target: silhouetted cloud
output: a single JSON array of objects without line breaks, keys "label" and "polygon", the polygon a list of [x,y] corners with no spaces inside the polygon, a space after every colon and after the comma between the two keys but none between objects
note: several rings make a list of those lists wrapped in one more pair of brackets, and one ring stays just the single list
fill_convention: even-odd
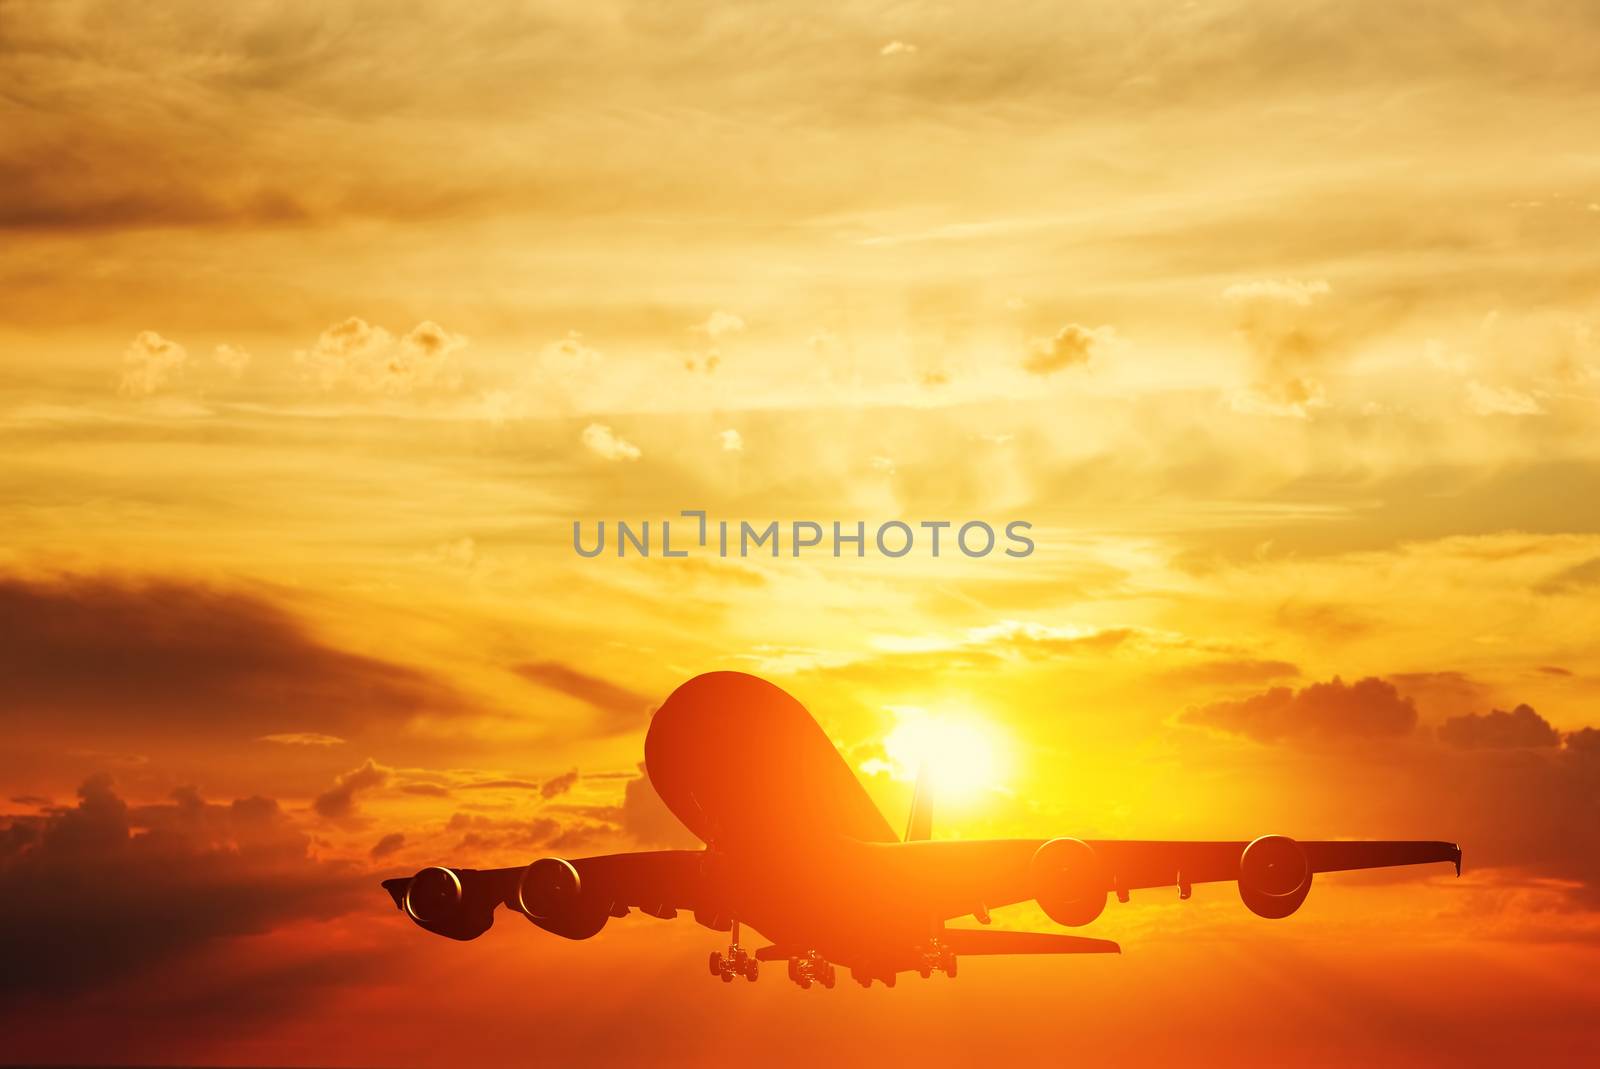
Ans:
[{"label": "silhouetted cloud", "polygon": [[1560,744],[1561,738],[1557,730],[1527,704],[1520,704],[1511,711],[1494,710],[1486,714],[1467,714],[1449,718],[1437,729],[1440,740],[1451,746],[1470,749],[1479,748],[1502,749],[1555,746]]},{"label": "silhouetted cloud", "polygon": [[47,716],[69,735],[77,731],[100,745],[109,737],[211,736],[231,739],[270,736],[277,742],[356,737],[368,726],[398,724],[419,713],[445,714],[466,712],[464,700],[448,686],[415,669],[339,650],[315,638],[295,617],[263,596],[171,578],[128,579],[93,575],[61,574],[42,576],[0,576],[0,673],[8,696],[0,705],[0,726]]},{"label": "silhouetted cloud", "polygon": [[0,992],[9,997],[76,991],[111,982],[219,938],[264,932],[295,919],[335,917],[368,891],[367,881],[351,868],[308,858],[306,837],[292,828],[273,800],[254,796],[225,805],[204,802],[194,790],[178,791],[173,804],[129,808],[103,773],[83,782],[77,805],[42,817],[12,817],[0,827],[0,959],[12,965],[0,971]]},{"label": "silhouetted cloud", "polygon": [[1558,594],[1579,593],[1589,591],[1600,584],[1600,557],[1596,557],[1564,569],[1550,576],[1535,586],[1535,592],[1542,594]]},{"label": "silhouetted cloud", "polygon": [[516,665],[514,671],[523,678],[583,702],[603,714],[605,718],[599,728],[604,731],[633,730],[644,725],[654,702],[650,697],[560,662],[552,661],[538,661]]},{"label": "silhouetted cloud", "polygon": [[626,781],[622,811],[622,830],[638,844],[645,847],[690,848],[700,845],[699,841],[668,809],[644,774]]},{"label": "silhouetted cloud", "polygon": [[446,833],[458,833],[462,836],[454,846],[455,850],[475,853],[473,864],[482,864],[484,857],[513,851],[524,852],[545,848],[562,834],[563,826],[560,821],[545,815],[529,819],[502,819],[474,813],[456,812],[445,826]]},{"label": "silhouetted cloud", "polygon": [[390,772],[369,758],[359,767],[338,776],[334,786],[316,797],[313,803],[314,810],[323,817],[337,820],[348,819],[356,814],[356,803],[360,794],[385,785],[389,781]]},{"label": "silhouetted cloud", "polygon": [[1281,741],[1308,742],[1397,737],[1411,733],[1417,721],[1417,711],[1411,699],[1401,695],[1392,683],[1375,677],[1364,678],[1348,686],[1337,676],[1327,683],[1314,683],[1298,691],[1281,686],[1242,700],[1220,701],[1188,710],[1182,717],[1185,722],[1220,729],[1268,743]]},{"label": "silhouetted cloud", "polygon": [[405,845],[406,837],[404,833],[397,832],[387,834],[380,838],[371,849],[370,855],[374,860],[386,857],[396,852]]},{"label": "silhouetted cloud", "polygon": [[540,785],[539,790],[541,797],[545,799],[553,798],[566,793],[575,785],[579,778],[579,772],[575,769],[565,773],[561,774],[545,781]]}]

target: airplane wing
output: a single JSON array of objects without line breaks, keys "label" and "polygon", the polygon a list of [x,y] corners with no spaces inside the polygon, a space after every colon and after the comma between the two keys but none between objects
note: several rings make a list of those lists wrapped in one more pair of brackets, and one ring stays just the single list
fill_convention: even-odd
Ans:
[{"label": "airplane wing", "polygon": [[[930,841],[862,844],[857,848],[874,853],[878,870],[901,887],[915,888],[919,906],[931,917],[947,920],[1037,898],[1040,892],[1031,862],[1047,840]],[[1240,880],[1243,853],[1250,841],[1157,841],[1087,840],[1097,879],[1107,892],[1124,899],[1130,890],[1173,886],[1185,892],[1191,884]],[[1333,841],[1299,841],[1309,874],[1441,862],[1454,864],[1459,875],[1461,852],[1457,844],[1435,841]]]},{"label": "airplane wing", "polygon": [[996,930],[945,929],[938,938],[957,956],[1044,954],[1120,953],[1120,947],[1115,941],[1069,935],[1060,933]]},{"label": "airplane wing", "polygon": [[[1090,846],[1105,857],[1113,876],[1113,891],[1239,879],[1240,859],[1248,842],[1122,841],[1088,840]],[[1461,852],[1456,844],[1436,841],[1332,841],[1300,841],[1312,873],[1390,867],[1435,862],[1454,862],[1459,876]]]},{"label": "airplane wing", "polygon": [[428,930],[460,940],[476,938],[492,925],[495,908],[503,905],[555,933],[581,939],[603,925],[607,917],[625,915],[630,908],[668,919],[679,909],[698,910],[706,908],[704,851],[669,850],[596,856],[557,863],[570,865],[577,878],[572,908],[553,911],[549,917],[530,917],[523,903],[520,885],[528,866],[487,870],[431,868],[414,876],[385,880],[382,884],[399,908]]}]

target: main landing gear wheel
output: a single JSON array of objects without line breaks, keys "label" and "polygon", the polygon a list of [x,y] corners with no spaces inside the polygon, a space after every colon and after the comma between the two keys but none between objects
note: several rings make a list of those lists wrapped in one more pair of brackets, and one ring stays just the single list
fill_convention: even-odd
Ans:
[{"label": "main landing gear wheel", "polygon": [[742,976],[749,982],[755,982],[759,975],[759,961],[738,943],[739,926],[736,920],[731,927],[731,942],[726,953],[710,952],[708,961],[711,974],[726,983],[731,983],[735,976]]},{"label": "main landing gear wheel", "polygon": [[809,951],[805,954],[790,958],[788,962],[788,977],[803,989],[809,989],[815,982],[828,989],[833,988],[836,978],[835,967],[815,951]]}]

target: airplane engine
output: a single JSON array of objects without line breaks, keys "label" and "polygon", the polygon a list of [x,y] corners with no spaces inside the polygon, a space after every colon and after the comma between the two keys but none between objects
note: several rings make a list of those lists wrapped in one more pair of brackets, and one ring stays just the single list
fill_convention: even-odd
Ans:
[{"label": "airplane engine", "polygon": [[1086,842],[1072,838],[1059,838],[1044,843],[1034,854],[1029,865],[1029,876],[1032,893],[1042,910],[1055,922],[1068,926],[1083,926],[1095,920],[1104,910],[1109,886],[1109,878],[1102,860]]},{"label": "airplane engine", "polygon": [[605,926],[610,910],[610,903],[599,901],[583,887],[579,872],[572,863],[562,858],[548,857],[536,860],[527,866],[518,883],[517,904],[532,923],[551,933],[574,940],[591,938]]},{"label": "airplane engine", "polygon": [[408,881],[391,881],[405,886],[399,903],[410,918],[425,930],[459,940],[470,940],[480,935],[492,925],[494,901],[472,901],[465,892],[460,877],[451,869],[435,866],[422,869]]},{"label": "airplane engine", "polygon": [[1269,835],[1258,838],[1247,845],[1240,858],[1239,891],[1244,904],[1257,915],[1269,919],[1281,919],[1293,914],[1307,897],[1312,881],[1312,872],[1304,849],[1292,839],[1284,836]]}]

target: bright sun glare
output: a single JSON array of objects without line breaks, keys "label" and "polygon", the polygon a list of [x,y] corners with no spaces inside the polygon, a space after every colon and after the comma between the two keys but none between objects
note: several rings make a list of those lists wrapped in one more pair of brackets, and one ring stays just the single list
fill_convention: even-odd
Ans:
[{"label": "bright sun glare", "polygon": [[985,791],[1002,785],[1002,748],[996,726],[970,713],[929,711],[919,707],[891,707],[897,722],[884,739],[886,755],[885,770],[897,779],[914,781],[923,765],[928,767],[937,800],[953,802],[971,802]]}]

